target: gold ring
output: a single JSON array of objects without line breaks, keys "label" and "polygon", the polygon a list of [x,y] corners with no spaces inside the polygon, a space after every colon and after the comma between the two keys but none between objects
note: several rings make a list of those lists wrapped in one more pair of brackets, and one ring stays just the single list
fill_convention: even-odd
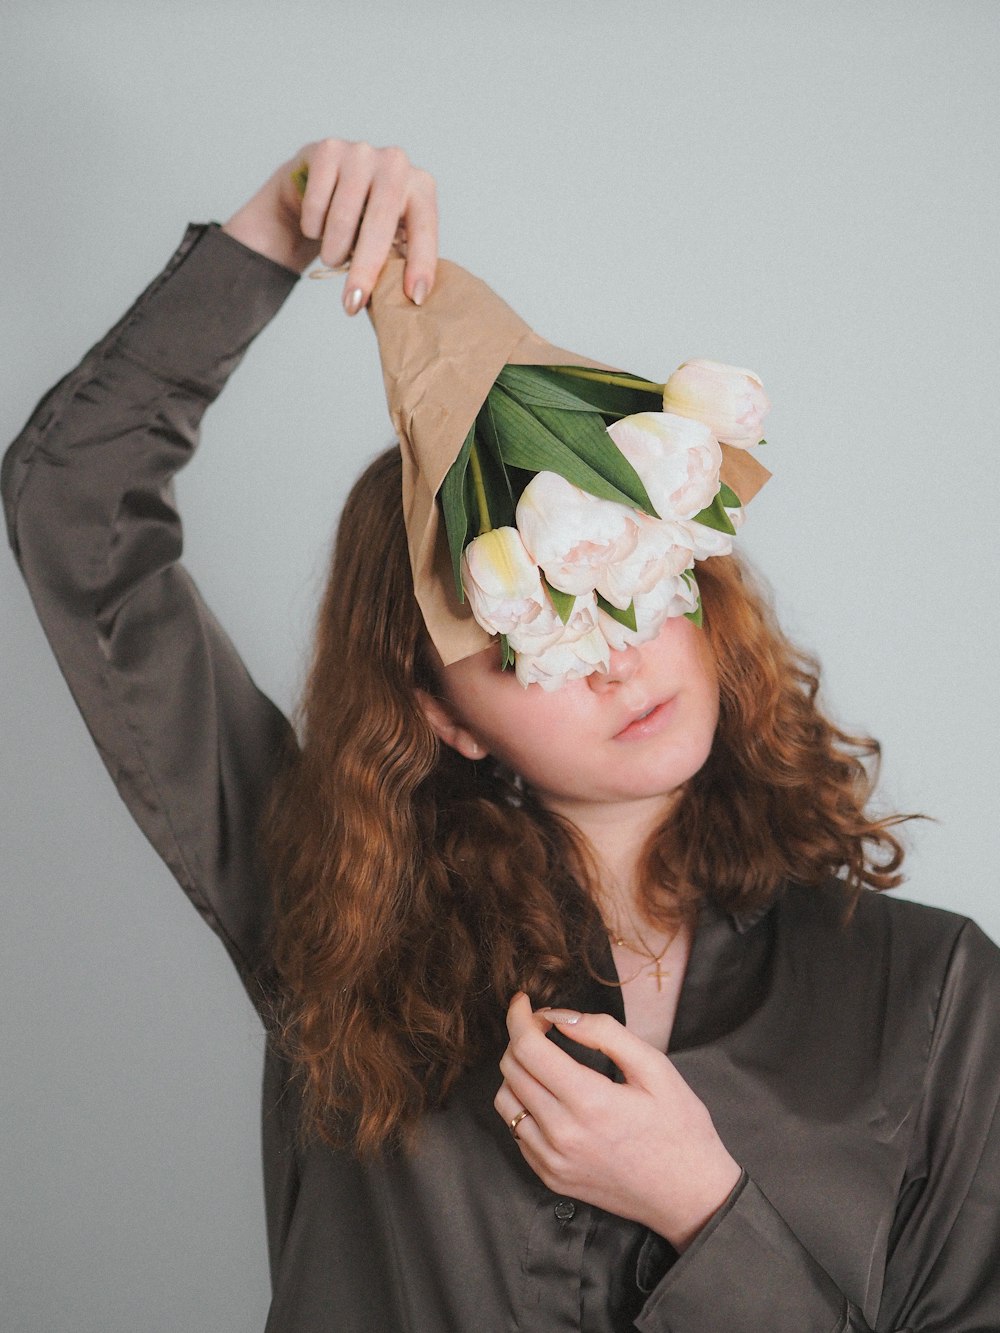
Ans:
[{"label": "gold ring", "polygon": [[508,1123],[512,1135],[515,1140],[519,1139],[517,1128],[524,1118],[530,1115],[530,1111],[523,1109],[512,1118]]}]

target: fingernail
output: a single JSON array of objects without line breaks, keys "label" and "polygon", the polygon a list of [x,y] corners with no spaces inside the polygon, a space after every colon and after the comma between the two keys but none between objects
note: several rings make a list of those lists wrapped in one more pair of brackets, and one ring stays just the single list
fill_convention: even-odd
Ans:
[{"label": "fingernail", "polygon": [[422,278],[418,280],[413,291],[412,299],[414,304],[421,306],[427,294],[427,281]]},{"label": "fingernail", "polygon": [[545,1018],[554,1023],[568,1025],[574,1025],[579,1022],[582,1016],[581,1012],[558,1008],[546,1008],[541,1011]]},{"label": "fingernail", "polygon": [[364,298],[364,291],[360,288],[354,288],[345,296],[344,303],[345,309],[349,315],[355,314],[360,307]]}]

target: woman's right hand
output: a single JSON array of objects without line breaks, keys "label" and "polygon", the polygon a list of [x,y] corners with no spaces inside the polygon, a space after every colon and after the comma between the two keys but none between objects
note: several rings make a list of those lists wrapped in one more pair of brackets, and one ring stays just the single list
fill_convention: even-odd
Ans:
[{"label": "woman's right hand", "polygon": [[[277,169],[256,194],[224,224],[222,230],[279,263],[300,272],[318,257],[331,268],[349,261],[343,292],[343,305],[350,315],[364,308],[399,232],[405,238],[407,255],[403,285],[405,294],[419,305],[433,286],[437,260],[438,222],[435,179],[427,171],[414,167],[400,147],[375,148],[367,143],[328,138],[307,145]],[[309,170],[305,194],[301,197],[293,176],[304,166]]]}]

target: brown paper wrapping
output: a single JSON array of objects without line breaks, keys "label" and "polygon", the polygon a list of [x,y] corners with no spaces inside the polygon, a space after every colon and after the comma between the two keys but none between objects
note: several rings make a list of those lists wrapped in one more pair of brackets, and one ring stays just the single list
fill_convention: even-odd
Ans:
[{"label": "brown paper wrapping", "polygon": [[[556,346],[542,339],[486,284],[454,262],[438,260],[434,288],[421,307],[415,306],[403,293],[404,259],[393,257],[386,262],[367,308],[377,337],[389,413],[401,447],[403,483],[402,505],[415,591],[430,636],[446,665],[483,649],[493,640],[456,596],[449,552],[435,497],[495,379],[505,364],[573,365],[615,371],[620,369]],[[723,445],[722,478],[746,504],[771,475],[746,451]]]}]

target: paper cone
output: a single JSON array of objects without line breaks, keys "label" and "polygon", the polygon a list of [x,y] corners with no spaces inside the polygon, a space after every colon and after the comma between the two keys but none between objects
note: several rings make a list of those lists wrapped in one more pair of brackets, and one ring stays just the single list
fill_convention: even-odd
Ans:
[{"label": "paper cone", "polygon": [[[445,665],[484,649],[493,640],[457,598],[446,538],[435,498],[499,372],[506,364],[571,365],[616,371],[620,369],[553,345],[540,337],[487,285],[454,262],[438,260],[434,288],[420,308],[403,295],[404,259],[393,257],[386,262],[367,307],[378,341],[389,414],[401,445],[403,482],[402,506],[416,597],[432,640]],[[771,474],[746,452],[723,445],[722,479],[747,503]]]}]

